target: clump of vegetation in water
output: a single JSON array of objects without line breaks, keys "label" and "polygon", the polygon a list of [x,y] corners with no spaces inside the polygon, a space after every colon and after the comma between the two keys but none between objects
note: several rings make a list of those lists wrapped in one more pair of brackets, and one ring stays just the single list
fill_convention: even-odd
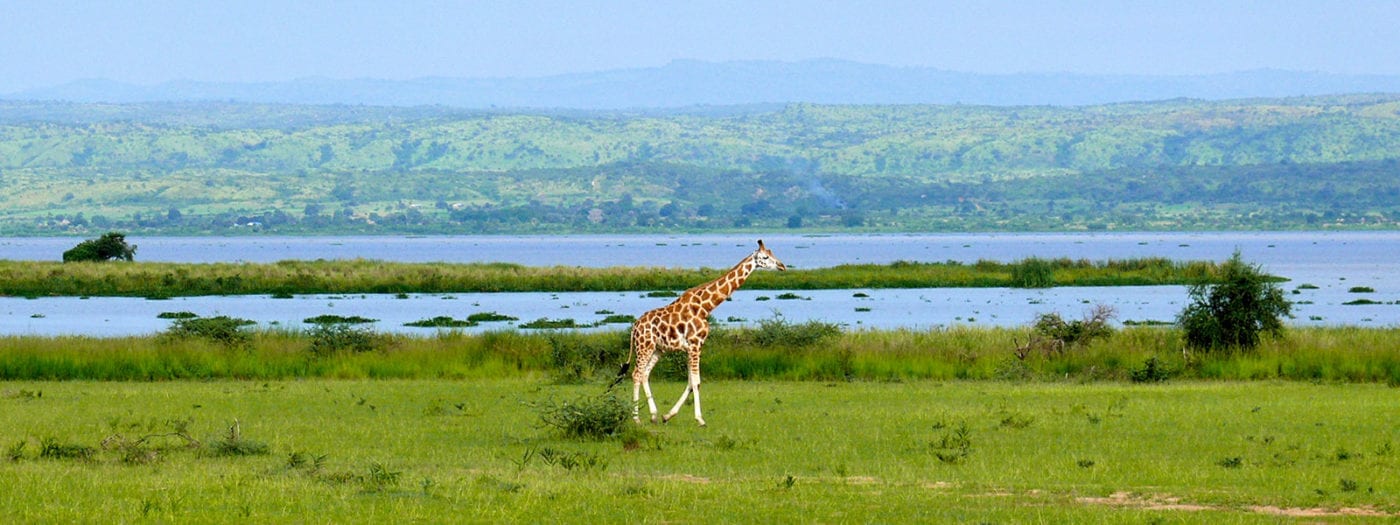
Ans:
[{"label": "clump of vegetation in water", "polygon": [[436,316],[432,318],[405,323],[404,326],[417,327],[438,327],[451,328],[470,327],[477,326],[477,323],[470,320],[461,320],[455,319],[449,316]]},{"label": "clump of vegetation in water", "polygon": [[324,314],[317,316],[304,319],[303,322],[307,324],[365,324],[377,322],[377,319],[366,318],[361,316],[342,316],[331,314]]}]

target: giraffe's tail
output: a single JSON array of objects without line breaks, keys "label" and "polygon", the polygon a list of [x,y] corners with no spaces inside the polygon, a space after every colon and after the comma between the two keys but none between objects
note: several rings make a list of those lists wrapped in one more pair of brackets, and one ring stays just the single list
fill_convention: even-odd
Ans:
[{"label": "giraffe's tail", "polygon": [[626,361],[621,365],[620,369],[612,383],[608,386],[606,391],[610,392],[615,387],[627,376],[631,366],[631,362],[634,354],[632,345],[629,343],[628,352]]},{"label": "giraffe's tail", "polygon": [[608,386],[607,391],[611,391],[615,387],[626,377],[631,366],[630,357],[628,361],[623,363],[617,375],[610,385]]}]

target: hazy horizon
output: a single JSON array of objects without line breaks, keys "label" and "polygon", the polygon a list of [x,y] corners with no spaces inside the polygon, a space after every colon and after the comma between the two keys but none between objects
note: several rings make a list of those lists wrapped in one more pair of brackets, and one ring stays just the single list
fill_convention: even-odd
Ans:
[{"label": "hazy horizon", "polygon": [[196,3],[167,0],[0,2],[0,94],[96,79],[146,86],[175,81],[255,83],[315,78],[405,80],[429,78],[533,78],[664,66],[676,60],[797,62],[822,59],[983,74],[1056,73],[1099,75],[1194,76],[1261,70],[1315,72],[1348,75],[1400,75],[1399,2],[1218,2],[1193,0],[1168,4],[1098,0],[1043,2],[811,2],[791,0],[657,4],[646,2],[338,2],[322,0],[289,4],[264,0]]}]

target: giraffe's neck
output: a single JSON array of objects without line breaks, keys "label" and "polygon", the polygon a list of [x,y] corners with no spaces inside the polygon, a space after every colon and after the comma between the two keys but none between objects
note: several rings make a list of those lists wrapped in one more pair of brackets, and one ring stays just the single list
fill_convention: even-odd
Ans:
[{"label": "giraffe's neck", "polygon": [[742,261],[722,276],[712,281],[694,288],[686,293],[694,303],[700,306],[706,316],[731,296],[746,280],[756,268],[756,264],[751,256]]}]

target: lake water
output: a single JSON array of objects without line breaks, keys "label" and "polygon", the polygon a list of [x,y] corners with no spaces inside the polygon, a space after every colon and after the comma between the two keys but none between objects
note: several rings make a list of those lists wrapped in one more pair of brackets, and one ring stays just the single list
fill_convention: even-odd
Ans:
[{"label": "lake water", "polygon": [[[791,268],[815,268],[851,263],[887,263],[895,261],[1012,261],[1030,257],[1102,260],[1146,257],[1222,261],[1238,250],[1246,261],[1291,280],[1283,285],[1295,302],[1293,325],[1400,326],[1400,232],[1381,232],[1301,232],[807,235],[655,235],[355,237],[130,237],[138,260],[181,262],[271,262],[290,259],[373,259],[412,262],[512,262],[532,266],[647,266],[726,269],[752,251],[759,236]],[[636,315],[669,302],[636,292],[412,295],[406,298],[385,295],[301,296],[286,300],[261,296],[216,296],[150,300],[135,298],[0,298],[0,334],[134,335],[163,331],[171,322],[155,318],[159,313],[178,311],[252,319],[265,326],[305,327],[304,318],[327,314],[378,319],[370,327],[376,330],[428,334],[436,329],[404,327],[405,323],[442,315],[461,318],[490,310],[528,321],[544,318],[593,323],[611,313]],[[962,324],[1024,326],[1041,313],[1054,312],[1076,319],[1097,303],[1115,307],[1120,321],[1169,321],[1187,304],[1186,288],[1177,286],[1109,288],[844,290],[798,291],[799,299],[780,300],[781,291],[740,291],[714,314],[723,322],[750,323],[779,316],[790,321],[822,320],[857,328],[927,328]],[[0,238],[0,258],[15,260],[56,260],[80,238]],[[519,323],[489,323],[470,330],[503,329]],[[1389,304],[1343,305],[1361,298]],[[1372,287],[1372,293],[1351,293],[1353,287]],[[1297,290],[1304,283],[1318,288]]]}]

